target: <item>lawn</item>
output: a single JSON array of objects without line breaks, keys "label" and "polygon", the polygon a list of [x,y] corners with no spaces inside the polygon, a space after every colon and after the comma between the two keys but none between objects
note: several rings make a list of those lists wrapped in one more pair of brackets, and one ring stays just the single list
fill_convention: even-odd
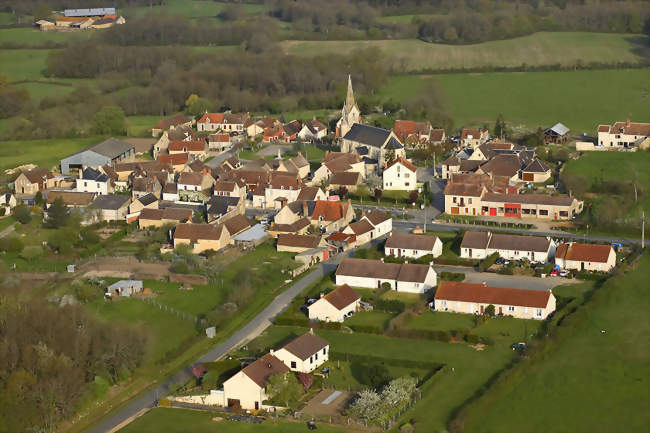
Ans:
[{"label": "lawn", "polygon": [[31,80],[43,79],[42,71],[46,68],[46,58],[51,50],[10,49],[0,49],[0,74],[6,75],[10,81]]},{"label": "lawn", "polygon": [[351,317],[345,320],[345,325],[353,329],[356,327],[374,327],[381,330],[385,329],[389,322],[396,314],[377,311],[361,311],[356,313]]},{"label": "lawn", "polygon": [[468,408],[458,421],[467,432],[557,432],[578,431],[601,432],[623,431],[628,432],[647,432],[650,418],[647,408],[650,404],[650,354],[646,348],[650,334],[650,323],[647,316],[647,307],[650,300],[650,293],[647,289],[650,264],[650,256],[644,254],[634,271],[607,281],[584,306],[565,320],[543,350],[529,362],[519,366],[516,371]]},{"label": "lawn", "polygon": [[[143,416],[137,419],[119,431],[121,433],[187,433],[189,426],[192,433],[294,433],[307,431],[304,422],[292,423],[269,419],[260,424],[231,421],[211,421],[216,416],[221,416],[217,413],[190,410],[157,408],[152,410]],[[323,424],[318,424],[318,431],[328,433],[340,433],[351,431],[338,427],[333,427]]]},{"label": "lawn", "polygon": [[380,48],[386,55],[391,66],[409,71],[458,69],[463,68],[476,68],[494,66],[520,66],[524,64],[533,66],[559,64],[566,65],[574,65],[578,61],[583,63],[598,62],[612,63],[623,62],[638,63],[644,59],[636,52],[645,37],[638,35],[570,32],[541,32],[535,34],[518,38],[467,45],[451,45],[427,43],[416,39],[365,41],[283,41],[282,46],[287,53],[304,56],[348,54],[359,48],[374,47]]},{"label": "lawn", "polygon": [[0,29],[0,44],[7,43],[13,43],[26,46],[43,46],[46,44],[55,44],[66,43],[70,41],[78,41],[90,38],[94,32],[90,31],[66,32],[50,31],[44,32],[32,27],[23,27],[17,28]]},{"label": "lawn", "polygon": [[[540,126],[544,128],[559,122],[569,127],[573,133],[585,132],[593,134],[598,124],[610,124],[617,120],[624,120],[628,117],[641,121],[650,117],[650,106],[647,101],[650,94],[650,69],[620,70],[466,74],[416,75],[393,76],[387,85],[378,93],[383,100],[408,101],[422,92],[428,80],[434,80],[444,96],[447,111],[457,127],[472,125],[493,124],[498,114],[502,113],[511,127],[533,130]],[[607,88],[608,92],[601,92],[602,88]]]},{"label": "lawn", "polygon": [[[209,1],[201,0],[167,0],[162,6],[125,8],[122,12],[126,18],[133,17],[141,17],[149,14],[162,13],[168,13],[174,15],[182,15],[188,18],[215,17],[228,5],[228,2]],[[265,10],[265,6],[258,4],[243,4],[244,11],[248,13],[257,13]]]},{"label": "lawn", "polygon": [[137,137],[151,137],[151,130],[154,125],[161,119],[161,116],[151,115],[140,115],[136,116],[127,116],[128,127],[128,131],[129,135]]},{"label": "lawn", "polygon": [[410,320],[406,325],[409,328],[423,330],[456,331],[467,331],[471,329],[475,326],[473,316],[465,314],[460,314],[441,312],[424,311],[424,312]]},{"label": "lawn", "polygon": [[65,96],[71,93],[75,90],[75,87],[71,85],[61,84],[54,82],[40,81],[42,82],[31,82],[16,84],[13,86],[25,89],[30,95],[31,99],[38,102],[45,97],[58,97]]},{"label": "lawn", "polygon": [[[323,382],[325,386],[332,389],[352,391],[360,391],[369,387],[359,382],[357,378],[357,370],[359,367],[363,368],[363,364],[357,364],[346,361],[330,361],[322,365],[322,368],[330,368],[330,374]],[[419,379],[423,378],[429,371],[423,368],[405,367],[392,365],[384,363],[390,378],[396,378],[408,376],[415,373]]]},{"label": "lawn", "polygon": [[23,164],[32,163],[39,166],[52,167],[59,164],[60,159],[76,152],[92,144],[100,142],[103,138],[93,137],[85,137],[87,138],[64,139],[49,139],[17,141],[4,141],[0,147],[0,169],[2,170],[16,167]]}]

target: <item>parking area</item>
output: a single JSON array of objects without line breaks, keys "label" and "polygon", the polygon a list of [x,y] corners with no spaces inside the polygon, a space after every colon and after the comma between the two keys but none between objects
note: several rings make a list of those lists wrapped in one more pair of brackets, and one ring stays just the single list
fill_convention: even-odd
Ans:
[{"label": "parking area", "polygon": [[559,285],[571,284],[580,282],[580,280],[549,276],[545,278],[510,275],[504,275],[488,272],[477,272],[474,268],[455,266],[434,266],[436,272],[447,272],[464,273],[466,277],[464,281],[471,283],[485,283],[490,286],[536,290],[547,290]]}]

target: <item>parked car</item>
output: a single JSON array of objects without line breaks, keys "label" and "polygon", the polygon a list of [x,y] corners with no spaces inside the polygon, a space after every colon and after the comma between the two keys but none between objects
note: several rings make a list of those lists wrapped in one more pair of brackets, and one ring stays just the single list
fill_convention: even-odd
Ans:
[{"label": "parked car", "polygon": [[520,342],[511,345],[511,349],[514,350],[522,352],[526,349],[526,343],[524,342]]},{"label": "parked car", "polygon": [[562,270],[559,272],[559,276],[563,277],[567,277],[568,276],[570,272],[569,271],[565,269],[566,270]]},{"label": "parked car", "polygon": [[553,269],[550,273],[550,276],[557,276],[559,275],[559,271],[557,269]]},{"label": "parked car", "polygon": [[506,261],[502,258],[500,257],[495,260],[495,264],[500,265],[504,264],[505,262]]}]

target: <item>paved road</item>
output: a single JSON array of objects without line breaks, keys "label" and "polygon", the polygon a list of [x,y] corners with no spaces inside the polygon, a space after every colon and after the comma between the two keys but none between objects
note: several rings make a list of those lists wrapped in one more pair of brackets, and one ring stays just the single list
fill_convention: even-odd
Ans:
[{"label": "paved road", "polygon": [[233,150],[229,150],[227,151],[222,153],[216,156],[205,164],[211,168],[217,168],[222,162],[231,157],[235,155]]},{"label": "paved road", "polygon": [[320,279],[326,274],[334,272],[339,261],[348,254],[340,254],[331,260],[323,263],[313,271],[298,281],[279,295],[260,313],[254,319],[237,331],[229,338],[199,358],[194,363],[163,382],[154,389],[147,392],[90,430],[91,433],[101,433],[110,432],[128,419],[140,413],[145,409],[153,407],[157,399],[166,395],[174,386],[187,381],[191,378],[191,369],[193,365],[216,360],[233,350],[241,344],[258,336],[271,324],[271,319],[286,308],[307,286]]},{"label": "paved road", "polygon": [[547,290],[559,285],[575,283],[579,281],[575,279],[568,279],[560,277],[553,277],[543,278],[524,276],[513,276],[484,272],[477,272],[474,268],[468,267],[440,265],[434,265],[435,272],[451,272],[464,273],[466,277],[464,281],[471,283],[485,283],[490,286],[513,288],[520,288],[532,290]]}]

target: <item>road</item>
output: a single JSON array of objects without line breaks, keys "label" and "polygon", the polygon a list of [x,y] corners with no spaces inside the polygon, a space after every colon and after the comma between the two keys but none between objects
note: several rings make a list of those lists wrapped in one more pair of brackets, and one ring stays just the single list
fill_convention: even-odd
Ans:
[{"label": "road", "polygon": [[95,433],[103,433],[115,431],[126,421],[133,417],[154,406],[157,399],[163,397],[176,385],[187,382],[191,377],[191,367],[197,364],[216,360],[228,353],[243,343],[260,335],[271,323],[272,318],[282,311],[308,286],[321,278],[326,274],[334,272],[339,261],[348,254],[341,254],[322,264],[276,297],[266,308],[247,324],[238,330],[229,338],[215,347],[195,361],[192,365],[188,366],[163,382],[154,389],[147,392],[121,409],[116,413],[105,419],[88,432]]},{"label": "road", "polygon": [[229,150],[227,151],[222,153],[214,157],[209,161],[205,164],[209,167],[212,168],[217,168],[222,162],[231,157],[235,154],[233,150]]}]

